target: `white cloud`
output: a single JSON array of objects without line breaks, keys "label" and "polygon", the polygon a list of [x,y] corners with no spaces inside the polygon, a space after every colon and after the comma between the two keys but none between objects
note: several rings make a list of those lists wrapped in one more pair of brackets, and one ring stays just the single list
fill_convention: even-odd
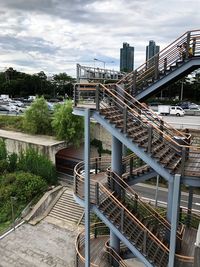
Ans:
[{"label": "white cloud", "polygon": [[[76,71],[75,64],[79,62],[84,65],[94,65],[93,59],[96,58],[108,62],[114,61],[116,64],[106,63],[107,67],[119,69],[119,52],[123,42],[128,42],[130,45],[135,47],[135,66],[138,66],[144,62],[145,58],[145,47],[150,39],[156,40],[154,41],[163,48],[186,31],[199,28],[199,23],[198,10],[200,6],[200,2],[193,0],[189,1],[183,0],[170,0],[166,1],[146,0],[77,0],[1,0],[0,5],[0,25],[1,29],[0,36],[0,51],[1,63],[0,68],[11,66],[18,70],[22,70],[26,72],[38,72],[42,70],[52,73],[56,73],[64,71],[75,77]],[[102,62],[96,63],[102,68]]]}]

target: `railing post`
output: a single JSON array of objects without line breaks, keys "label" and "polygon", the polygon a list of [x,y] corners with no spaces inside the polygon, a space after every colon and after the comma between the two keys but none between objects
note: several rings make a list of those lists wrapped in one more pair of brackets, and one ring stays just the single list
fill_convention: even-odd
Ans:
[{"label": "railing post", "polygon": [[187,44],[186,57],[187,59],[189,56],[189,52],[190,44],[190,40],[191,32],[188,32],[187,35]]},{"label": "railing post", "polygon": [[121,208],[121,222],[120,229],[121,227],[121,232],[123,232],[124,226],[124,210],[125,209]]},{"label": "railing post", "polygon": [[98,160],[99,159],[95,158],[95,174],[97,174],[98,170]]},{"label": "railing post", "polygon": [[195,36],[192,40],[192,52],[193,56],[195,56],[196,44],[196,39]]},{"label": "railing post", "polygon": [[138,196],[135,192],[135,201],[134,206],[135,212],[137,212],[138,202]]},{"label": "railing post", "polygon": [[130,178],[132,176],[133,168],[133,157],[131,157],[130,160]]},{"label": "railing post", "polygon": [[182,147],[181,154],[181,176],[184,176],[184,172],[186,159],[186,148],[184,147]]},{"label": "railing post", "polygon": [[160,135],[160,139],[162,142],[163,138],[163,132],[164,126],[164,122],[162,119],[160,122],[160,127],[159,127],[161,132]]},{"label": "railing post", "polygon": [[77,182],[77,178],[75,173],[74,178],[74,191],[76,195],[77,193],[77,189],[76,191],[77,185],[76,187]]},{"label": "railing post", "polygon": [[98,111],[99,111],[100,103],[99,99],[100,91],[99,93],[100,89],[99,84],[96,86],[95,95],[96,109]]},{"label": "railing post", "polygon": [[123,110],[123,133],[126,133],[127,131],[127,106],[125,106]]},{"label": "railing post", "polygon": [[96,205],[99,206],[99,184],[98,181],[95,185],[95,191],[96,201]]},{"label": "railing post", "polygon": [[132,94],[133,96],[136,92],[136,83],[137,71],[134,71],[133,74],[133,79],[132,90]]},{"label": "railing post", "polygon": [[163,64],[164,70],[164,74],[166,72],[167,68],[167,58],[164,58],[164,66]]},{"label": "railing post", "polygon": [[159,55],[156,55],[155,58],[154,62],[155,66],[154,64],[155,68],[155,70],[154,77],[156,81],[158,79],[159,69]]},{"label": "railing post", "polygon": [[145,229],[144,233],[143,242],[143,253],[146,254],[146,250],[147,240],[147,232]]},{"label": "railing post", "polygon": [[152,143],[152,136],[153,130],[152,126],[149,126],[148,129],[148,143],[147,152],[150,153],[151,153]]}]

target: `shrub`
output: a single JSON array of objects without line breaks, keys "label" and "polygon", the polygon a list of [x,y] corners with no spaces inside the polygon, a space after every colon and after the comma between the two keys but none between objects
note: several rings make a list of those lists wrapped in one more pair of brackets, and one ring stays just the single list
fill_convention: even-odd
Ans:
[{"label": "shrub", "polygon": [[18,199],[22,201],[29,201],[34,197],[42,192],[47,189],[47,185],[46,181],[39,176],[33,174],[21,172],[17,173],[15,182],[16,184],[16,190],[15,195],[17,198]]},{"label": "shrub", "polygon": [[0,139],[0,160],[6,160],[7,156],[7,151],[5,141],[2,139]]},{"label": "shrub", "polygon": [[48,134],[52,132],[51,123],[51,119],[50,114],[46,100],[42,97],[41,98],[37,98],[26,111],[24,115],[24,119],[23,124],[24,130],[32,134]]},{"label": "shrub", "polygon": [[9,172],[13,172],[16,171],[17,167],[17,165],[18,157],[16,153],[12,153],[12,154],[8,156],[8,160],[9,164],[8,169]]},{"label": "shrub", "polygon": [[8,170],[9,164],[6,159],[1,159],[0,162],[0,173],[2,174],[6,172]]},{"label": "shrub", "polygon": [[26,152],[22,152],[19,157],[18,164],[18,170],[22,170],[26,172],[30,172],[36,175],[39,175],[49,183],[51,184],[55,184],[57,182],[56,171],[55,167],[51,161],[44,155],[39,154],[38,151],[35,150],[31,148],[29,149],[27,149]]},{"label": "shrub", "polygon": [[35,197],[42,193],[43,191],[47,189],[47,185],[46,181],[42,178],[38,176],[29,173],[23,172],[14,172],[16,173],[12,173],[6,174],[0,178],[0,215],[1,223],[5,222],[11,219],[11,197],[15,197],[15,200],[13,204],[15,209],[15,213],[16,215],[20,213],[20,212],[24,207],[29,202]]},{"label": "shrub", "polygon": [[0,115],[0,128],[2,128],[12,130],[22,130],[23,128],[23,116],[10,116]]}]

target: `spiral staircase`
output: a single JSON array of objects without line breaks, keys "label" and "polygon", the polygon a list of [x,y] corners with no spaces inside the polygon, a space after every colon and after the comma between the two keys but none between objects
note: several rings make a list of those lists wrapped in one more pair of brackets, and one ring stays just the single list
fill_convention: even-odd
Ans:
[{"label": "spiral staircase", "polygon": [[[181,183],[191,186],[200,187],[200,148],[191,145],[191,134],[187,132],[181,132],[175,129],[171,125],[166,123],[139,101],[143,100],[161,89],[166,85],[200,67],[200,31],[192,31],[184,34],[167,47],[153,58],[153,65],[146,61],[141,67],[124,77],[116,84],[105,85],[97,84],[95,90],[87,91],[81,90],[79,86],[75,86],[74,97],[74,114],[85,116],[85,109],[90,109],[90,116],[103,126],[114,138],[127,147],[145,164],[137,170],[133,169],[130,159],[122,173],[118,173],[102,163],[98,168],[101,172],[102,179],[90,183],[90,201],[92,210],[123,243],[131,253],[137,257],[147,266],[168,266],[170,259],[170,240],[171,226],[167,218],[159,214],[148,205],[138,200],[137,193],[133,192],[129,185],[142,180],[144,176],[148,179],[157,173],[172,184],[177,174],[181,177]],[[184,228],[181,224],[178,224],[175,234],[176,245],[174,259],[170,266],[193,266],[194,258],[190,256],[182,254],[181,250]],[[77,165],[75,171],[74,193],[76,200],[84,205],[84,177],[80,175],[80,169],[85,167]],[[187,53],[185,59],[180,58],[177,46],[183,43],[187,42],[187,49],[192,46],[193,50],[192,56]],[[112,259],[112,263],[96,266],[128,266],[121,260]],[[90,163],[90,168],[98,169]],[[76,265],[81,266],[80,262]]]}]

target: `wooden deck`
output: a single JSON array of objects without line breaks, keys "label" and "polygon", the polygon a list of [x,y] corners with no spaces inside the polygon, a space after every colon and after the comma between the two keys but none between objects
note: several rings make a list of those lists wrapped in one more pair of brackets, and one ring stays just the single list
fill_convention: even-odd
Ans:
[{"label": "wooden deck", "polygon": [[194,255],[195,244],[197,232],[197,230],[192,228],[186,228],[185,231],[182,244],[181,254],[185,256],[188,256],[193,257]]},{"label": "wooden deck", "polygon": [[[99,237],[90,239],[90,260],[91,264],[93,264],[99,267],[101,262],[101,266],[108,267],[111,265],[107,264],[106,259],[104,257],[104,251],[103,249],[107,240],[109,239],[109,236],[102,236],[104,237]],[[83,246],[80,250],[81,255],[84,257],[85,251]]]}]

